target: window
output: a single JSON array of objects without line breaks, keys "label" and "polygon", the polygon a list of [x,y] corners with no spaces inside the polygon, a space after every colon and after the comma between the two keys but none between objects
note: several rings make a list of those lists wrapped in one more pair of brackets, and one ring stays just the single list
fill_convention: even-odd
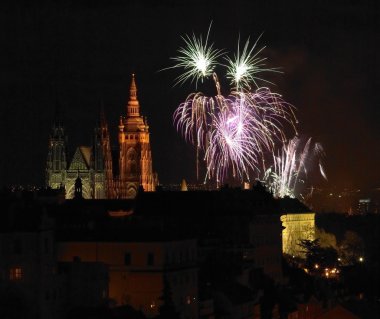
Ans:
[{"label": "window", "polygon": [[13,267],[11,268],[10,269],[10,280],[22,280],[23,278],[23,271],[21,267]]},{"label": "window", "polygon": [[149,266],[153,266],[154,264],[154,254],[152,253],[148,253],[147,258],[147,265]]},{"label": "window", "polygon": [[124,261],[125,265],[131,265],[131,253],[127,252],[128,253],[125,253],[124,257]]}]

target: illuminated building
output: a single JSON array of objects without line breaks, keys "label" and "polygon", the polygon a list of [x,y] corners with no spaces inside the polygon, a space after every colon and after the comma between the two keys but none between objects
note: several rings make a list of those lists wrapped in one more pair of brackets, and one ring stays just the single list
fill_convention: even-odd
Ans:
[{"label": "illuminated building", "polygon": [[130,89],[130,95],[128,103],[126,116],[120,118],[119,128],[119,141],[118,168],[113,166],[113,157],[107,123],[103,115],[99,124],[95,129],[92,146],[78,146],[71,160],[68,159],[67,150],[67,138],[64,127],[59,118],[55,119],[49,140],[48,155],[46,169],[46,186],[56,189],[65,188],[66,198],[70,199],[74,197],[75,181],[79,176],[81,180],[83,198],[87,199],[124,198],[134,198],[140,186],[146,191],[154,191],[157,183],[157,178],[152,169],[152,160],[149,135],[149,127],[147,123],[147,119],[140,115],[140,106],[137,97],[137,88],[133,74]]},{"label": "illuminated building", "polygon": [[55,117],[52,128],[50,138],[49,136],[48,155],[46,169],[46,185],[54,189],[60,188],[66,181],[67,157],[67,137],[65,133],[64,127],[58,116]]},{"label": "illuminated building", "polygon": [[134,76],[133,74],[130,90],[130,98],[127,107],[127,116],[120,119],[119,130],[119,146],[120,152],[119,165],[120,173],[119,180],[116,187],[116,192],[120,198],[134,198],[140,185],[147,191],[155,191],[156,179],[153,174],[152,167],[152,160],[149,136],[149,127],[146,118],[140,115],[140,106],[137,97],[137,89]]},{"label": "illuminated building", "polygon": [[62,263],[57,262],[54,222],[48,215],[45,208],[35,202],[17,199],[3,200],[0,228],[0,295],[3,301],[0,306],[0,318],[23,318],[58,319],[66,318],[67,312],[74,307],[96,307],[103,304],[108,297],[108,268],[102,263],[97,262],[83,263],[78,260]]},{"label": "illuminated building", "polygon": [[365,198],[367,199],[359,199],[358,204],[358,208],[357,210],[359,214],[365,214],[370,212],[371,208],[371,199],[369,198]]},{"label": "illuminated building", "polygon": [[[0,247],[2,247],[2,255],[0,259],[0,290],[5,291],[14,291],[15,297],[11,294],[9,298],[14,302],[16,297],[19,304],[20,309],[25,309],[33,317],[45,319],[50,318],[58,318],[54,315],[60,310],[60,305],[62,300],[57,298],[57,293],[60,288],[60,284],[57,273],[55,271],[57,265],[54,252],[54,234],[52,228],[52,220],[43,217],[41,221],[36,221],[33,217],[30,208],[26,210],[19,208],[11,212],[15,219],[9,218],[9,222],[3,216],[0,231]],[[17,218],[22,218],[22,221],[18,221]],[[9,212],[5,211],[5,215]],[[4,310],[1,310],[2,315]]]},{"label": "illuminated building", "polygon": [[198,311],[198,291],[197,246],[195,240],[172,240],[158,239],[154,241],[121,241],[117,242],[103,241],[99,242],[63,241],[58,244],[58,260],[66,262],[72,261],[75,257],[84,262],[101,262],[109,266],[109,296],[116,305],[129,305],[144,312],[145,316],[152,317],[157,315],[162,301],[164,286],[169,285],[172,294],[173,302],[179,312],[186,318],[196,318]]},{"label": "illuminated building", "polygon": [[299,244],[301,240],[315,240],[315,213],[308,212],[310,213],[291,213],[285,214],[281,216],[282,225],[284,228],[282,232],[283,253],[291,256],[302,257],[305,255],[301,251]]}]

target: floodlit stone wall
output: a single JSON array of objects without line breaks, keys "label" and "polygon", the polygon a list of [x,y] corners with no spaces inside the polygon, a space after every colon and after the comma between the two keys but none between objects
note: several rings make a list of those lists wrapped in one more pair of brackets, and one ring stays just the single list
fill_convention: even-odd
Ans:
[{"label": "floodlit stone wall", "polygon": [[301,250],[299,244],[301,240],[315,240],[315,213],[308,212],[310,213],[285,214],[281,216],[281,221],[284,228],[282,232],[282,253],[297,257],[304,257],[304,254]]}]

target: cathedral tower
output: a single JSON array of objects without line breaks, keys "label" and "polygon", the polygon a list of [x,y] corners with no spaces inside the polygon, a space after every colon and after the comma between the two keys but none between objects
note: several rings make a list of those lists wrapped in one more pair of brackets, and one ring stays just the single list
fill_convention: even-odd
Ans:
[{"label": "cathedral tower", "polygon": [[94,136],[92,149],[91,156],[91,166],[92,170],[91,182],[92,183],[91,188],[93,192],[93,198],[98,199],[102,199],[106,198],[106,185],[105,162],[105,158],[103,149],[102,128],[101,122],[100,120],[97,126],[94,131]]},{"label": "cathedral tower", "polygon": [[66,177],[67,161],[67,137],[65,133],[64,127],[61,121],[58,108],[58,105],[57,105],[55,117],[49,139],[48,150],[48,154],[46,166],[46,186],[56,189],[64,186]]},{"label": "cathedral tower", "polygon": [[120,177],[118,191],[118,198],[132,198],[136,196],[140,184],[145,191],[154,191],[156,184],[152,169],[152,160],[149,136],[149,127],[146,120],[140,114],[140,106],[137,97],[137,89],[133,73],[130,89],[130,95],[127,107],[127,113],[126,117],[120,119],[119,128],[119,142],[120,154],[119,161]]},{"label": "cathedral tower", "polygon": [[80,181],[80,191],[82,199],[117,199],[134,198],[141,187],[146,191],[154,191],[158,180],[152,172],[152,160],[150,144],[149,129],[146,118],[140,115],[140,106],[137,96],[137,89],[134,75],[132,75],[129,100],[127,104],[126,116],[120,118],[118,129],[119,149],[115,153],[111,146],[109,129],[102,109],[100,120],[94,131],[92,146],[78,146],[70,160],[67,156],[67,138],[57,111],[50,136],[46,169],[46,186],[56,189],[65,187],[65,197],[72,200],[78,192],[78,187]]},{"label": "cathedral tower", "polygon": [[105,176],[105,197],[109,199],[113,199],[117,197],[116,194],[114,176],[113,171],[112,152],[110,140],[110,134],[109,134],[107,122],[105,118],[104,110],[102,108],[100,119],[100,127],[99,134],[97,138],[97,143],[101,143],[101,149],[99,149],[99,153],[101,153],[103,157],[103,164]]}]

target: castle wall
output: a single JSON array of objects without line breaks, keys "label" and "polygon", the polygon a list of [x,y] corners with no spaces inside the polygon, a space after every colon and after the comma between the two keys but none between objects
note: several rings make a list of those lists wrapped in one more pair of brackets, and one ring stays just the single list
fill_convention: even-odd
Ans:
[{"label": "castle wall", "polygon": [[282,224],[284,228],[282,232],[283,253],[286,254],[297,257],[304,257],[304,253],[302,253],[299,244],[301,240],[315,240],[315,213],[302,213],[300,214],[286,214],[281,216]]}]

